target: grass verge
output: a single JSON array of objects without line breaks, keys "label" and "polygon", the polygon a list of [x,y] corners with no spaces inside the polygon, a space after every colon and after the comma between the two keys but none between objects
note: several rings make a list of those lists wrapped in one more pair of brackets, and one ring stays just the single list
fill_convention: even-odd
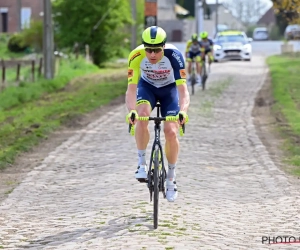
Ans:
[{"label": "grass verge", "polygon": [[278,122],[279,128],[285,139],[284,150],[287,154],[287,163],[295,167],[292,169],[293,174],[300,175],[300,86],[299,82],[300,62],[300,57],[298,53],[298,56],[292,55],[288,55],[272,56],[267,59],[267,62],[269,66],[272,84],[272,93],[275,103],[272,108],[272,111]]},{"label": "grass verge", "polygon": [[9,87],[0,93],[0,170],[13,163],[17,155],[21,152],[26,152],[45,138],[53,131],[72,119],[108,103],[112,100],[125,93],[127,85],[125,68],[108,68],[100,69],[93,65],[78,60],[73,62],[67,62],[61,67],[60,74],[52,80],[40,79],[33,83],[23,83],[18,87]]}]

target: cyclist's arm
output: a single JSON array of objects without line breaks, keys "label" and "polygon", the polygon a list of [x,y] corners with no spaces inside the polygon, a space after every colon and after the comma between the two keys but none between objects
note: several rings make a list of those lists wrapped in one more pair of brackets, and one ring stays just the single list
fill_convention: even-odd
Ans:
[{"label": "cyclist's arm", "polygon": [[210,44],[211,53],[213,53],[213,46],[214,44],[212,40],[209,40]]},{"label": "cyclist's arm", "polygon": [[192,43],[190,39],[188,42],[187,40],[186,48],[185,52],[188,53]]},{"label": "cyclist's arm", "polygon": [[187,59],[188,55],[192,42],[189,40],[186,45],[185,56]]},{"label": "cyclist's arm", "polygon": [[201,55],[202,59],[205,55],[205,46],[200,42],[199,41]]},{"label": "cyclist's arm", "polygon": [[186,83],[186,76],[185,65],[182,54],[177,50],[174,50],[173,53],[177,53],[175,57],[172,53],[172,57],[170,58],[171,64],[173,68],[175,81],[178,90],[179,98],[179,102],[180,110],[183,111],[187,112],[190,103],[190,99],[188,89]]},{"label": "cyclist's arm", "polygon": [[127,88],[125,100],[128,111],[137,109],[136,108],[136,98],[137,84],[139,79],[139,75],[141,58],[143,57],[141,51],[137,50],[133,50],[130,54],[128,58],[128,86]]},{"label": "cyclist's arm", "polygon": [[181,84],[183,85],[177,85],[178,92],[179,96],[179,101],[180,111],[182,111],[187,112],[190,102],[190,98],[187,86],[186,84]]}]

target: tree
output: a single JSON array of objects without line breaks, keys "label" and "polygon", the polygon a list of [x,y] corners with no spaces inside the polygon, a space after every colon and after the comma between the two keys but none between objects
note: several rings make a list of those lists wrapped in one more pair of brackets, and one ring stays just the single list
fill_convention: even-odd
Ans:
[{"label": "tree", "polygon": [[300,0],[272,0],[273,4],[273,6],[276,16],[276,22],[280,33],[284,33],[285,29],[288,24],[296,23],[300,23],[299,12],[300,14]]},{"label": "tree", "polygon": [[130,5],[129,1],[117,0],[75,0],[56,0],[53,4],[54,19],[56,24],[57,38],[57,45],[60,47],[72,47],[76,41],[83,46],[87,43],[90,47],[90,50],[95,64],[98,65],[115,56],[125,47],[125,39],[129,39],[131,34],[123,28],[132,22],[131,17]]},{"label": "tree", "polygon": [[273,4],[273,8],[275,9],[275,13],[280,15],[286,19],[288,23],[293,24],[300,23],[300,14],[299,16],[300,10],[300,0],[272,0]]},{"label": "tree", "polygon": [[249,26],[253,23],[255,23],[261,17],[262,13],[262,12],[266,10],[267,5],[259,0],[227,0],[227,1],[223,3],[225,7],[232,11],[232,12],[238,19],[242,21],[244,25]]}]

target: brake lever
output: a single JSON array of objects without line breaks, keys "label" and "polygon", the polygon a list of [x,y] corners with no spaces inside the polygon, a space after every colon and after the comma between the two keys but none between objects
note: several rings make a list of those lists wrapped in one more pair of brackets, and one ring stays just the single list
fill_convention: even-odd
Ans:
[{"label": "brake lever", "polygon": [[[135,113],[132,113],[130,118],[133,123],[135,119]],[[133,125],[130,123],[129,124],[129,134],[131,131],[131,129]]]},{"label": "brake lever", "polygon": [[[179,114],[179,120],[181,123],[184,119],[184,118],[182,114]],[[185,124],[180,125],[182,126],[182,130],[184,134],[185,132]]]}]

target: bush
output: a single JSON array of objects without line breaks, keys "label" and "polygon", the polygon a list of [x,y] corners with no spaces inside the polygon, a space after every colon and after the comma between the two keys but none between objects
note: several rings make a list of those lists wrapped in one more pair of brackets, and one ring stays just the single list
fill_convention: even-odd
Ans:
[{"label": "bush", "polygon": [[248,37],[252,37],[253,36],[253,32],[256,27],[257,26],[249,26],[248,28],[247,26],[246,34]]},{"label": "bush", "polygon": [[271,40],[277,40],[281,39],[281,35],[280,32],[279,27],[275,26],[272,26],[269,37],[270,37]]},{"label": "bush", "polygon": [[32,20],[29,28],[25,28],[22,32],[22,40],[23,44],[27,44],[33,48],[34,48],[36,52],[41,52],[43,47],[43,22],[39,20]]},{"label": "bush", "polygon": [[8,47],[9,51],[17,53],[22,52],[26,51],[25,50],[28,46],[24,44],[23,39],[21,34],[18,33],[11,36],[8,42]]}]

